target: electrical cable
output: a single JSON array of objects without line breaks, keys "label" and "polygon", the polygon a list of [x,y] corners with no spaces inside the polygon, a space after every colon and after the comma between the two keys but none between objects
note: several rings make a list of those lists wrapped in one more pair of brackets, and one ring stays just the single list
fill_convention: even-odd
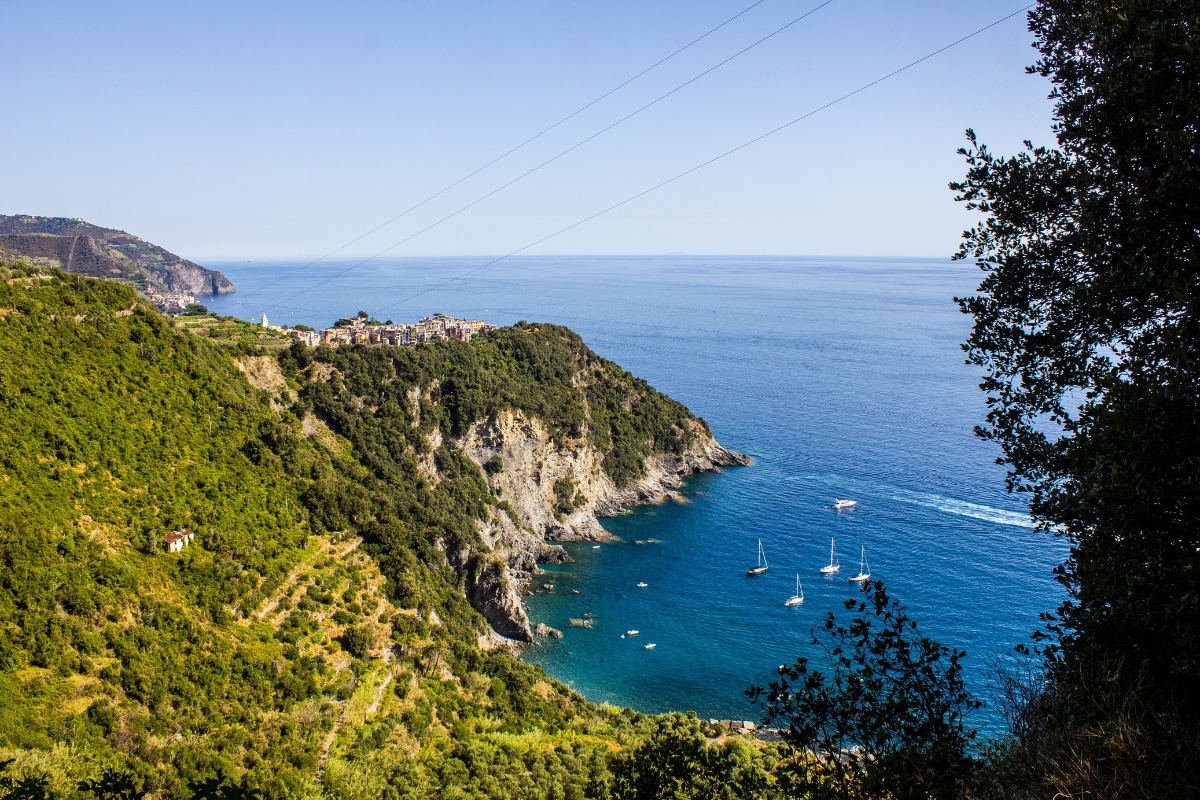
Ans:
[{"label": "electrical cable", "polygon": [[379,314],[443,287],[536,246],[651,193],[790,127],[918,65],[1032,8],[1030,4],[995,21],[963,37],[831,101],[670,178],[524,246],[449,279],[379,309],[374,313]]},{"label": "electrical cable", "polygon": [[826,0],[822,3],[716,64],[628,114],[498,187],[392,245],[336,274],[263,309],[268,311],[323,285],[339,279],[361,266],[387,253],[438,226],[547,166],[637,115],[791,27],[834,1]]},{"label": "electrical cable", "polygon": [[466,175],[363,234],[318,258],[279,278],[249,292],[244,297],[252,296],[321,262],[416,210],[526,146],[660,66],[760,5],[767,0],[757,0],[741,11],[609,90],[537,133]]}]

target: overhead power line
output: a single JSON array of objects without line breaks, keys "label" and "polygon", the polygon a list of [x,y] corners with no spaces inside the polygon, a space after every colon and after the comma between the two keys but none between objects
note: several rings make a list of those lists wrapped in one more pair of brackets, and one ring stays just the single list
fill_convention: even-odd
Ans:
[{"label": "overhead power line", "polygon": [[698,43],[760,5],[767,0],[757,0],[750,5],[676,50],[537,133],[469,173],[368,231],[318,258],[248,293],[246,297],[254,295],[323,261],[418,209],[545,135]]},{"label": "overhead power line", "polygon": [[993,28],[1033,7],[1032,3],[919,58],[831,101],[676,175],[526,245],[435,285],[376,310],[377,315],[424,295],[463,279],[488,267],[512,257],[662,188],[712,164],[738,152],[865,91]]},{"label": "overhead power line", "polygon": [[270,310],[330,282],[337,280],[361,266],[388,253],[449,220],[549,165],[632,118],[786,30],[835,1],[825,0],[818,5],[768,34],[619,119],[480,197],[420,229],[401,240],[336,274],[325,279],[266,308]]}]

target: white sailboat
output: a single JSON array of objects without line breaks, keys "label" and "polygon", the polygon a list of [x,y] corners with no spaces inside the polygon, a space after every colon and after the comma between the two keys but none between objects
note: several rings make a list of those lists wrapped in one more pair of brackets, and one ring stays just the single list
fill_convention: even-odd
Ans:
[{"label": "white sailboat", "polygon": [[785,601],[785,606],[792,606],[802,604],[804,600],[803,592],[799,574],[796,574],[796,593]]},{"label": "white sailboat", "polygon": [[831,557],[829,565],[820,569],[820,574],[827,575],[837,573],[840,569],[840,562],[836,559],[835,541],[831,537]]},{"label": "white sailboat", "polygon": [[758,542],[758,555],[756,567],[747,569],[745,573],[749,576],[761,574],[768,570],[767,560],[760,539]]},{"label": "white sailboat", "polygon": [[833,508],[840,510],[846,508],[850,508],[856,505],[858,501],[845,499],[836,498],[833,504]]},{"label": "white sailboat", "polygon": [[849,578],[849,582],[854,582],[861,583],[869,580],[871,574],[869,564],[865,559],[865,547],[863,547],[860,563],[860,573]]}]

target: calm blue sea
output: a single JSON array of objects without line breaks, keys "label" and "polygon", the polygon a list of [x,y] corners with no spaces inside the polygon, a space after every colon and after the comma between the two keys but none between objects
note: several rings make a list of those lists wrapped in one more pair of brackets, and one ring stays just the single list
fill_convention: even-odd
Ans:
[{"label": "calm blue sea", "polygon": [[[1050,569],[1066,555],[1062,543],[1031,529],[1020,498],[1005,494],[996,448],[971,435],[985,413],[976,370],[964,364],[960,345],[971,327],[951,298],[972,291],[980,275],[973,266],[947,260],[768,257],[540,257],[508,260],[393,308],[392,304],[482,264],[488,259],[402,259],[374,262],[298,296],[293,295],[347,269],[353,262],[320,264],[256,292],[302,264],[279,262],[211,262],[237,284],[239,293],[210,301],[213,310],[255,320],[265,309],[272,323],[323,326],[361,309],[398,322],[437,312],[507,324],[523,319],[565,324],[580,333],[590,346],[705,417],[721,444],[753,456],[754,466],[696,477],[684,486],[685,502],[646,508],[603,522],[621,543],[569,545],[575,563],[552,569],[553,592],[530,597],[531,617],[563,630],[565,638],[529,648],[525,656],[588,697],[650,712],[692,709],[705,717],[757,719],[742,692],[751,682],[767,683],[778,666],[800,655],[821,658],[809,631],[856,592],[845,578],[857,571],[863,547],[874,577],[884,580],[928,635],[968,652],[970,687],[986,702],[993,694],[988,675],[1061,599]],[[836,539],[843,569],[836,578],[822,578],[817,570],[828,562],[831,537]],[[771,566],[766,575],[747,578],[760,538]],[[801,607],[784,608],[799,573],[806,599]],[[567,620],[587,612],[597,615],[593,629],[570,628]],[[974,720],[987,730],[998,725],[991,703]],[[858,507],[841,513],[829,507],[835,497],[855,498]]]}]

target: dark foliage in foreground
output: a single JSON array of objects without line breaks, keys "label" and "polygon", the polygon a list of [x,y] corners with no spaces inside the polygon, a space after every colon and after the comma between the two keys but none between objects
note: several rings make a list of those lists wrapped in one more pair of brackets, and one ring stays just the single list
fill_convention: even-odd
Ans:
[{"label": "dark foliage in foreground", "polygon": [[889,598],[881,581],[863,587],[864,601],[846,600],[846,608],[859,614],[847,625],[839,625],[831,612],[813,642],[825,651],[828,673],[813,668],[805,657],[779,669],[779,679],[765,688],[753,685],[746,694],[764,710],[768,724],[786,725],[785,741],[810,758],[798,760],[787,781],[798,796],[817,798],[959,798],[970,792],[976,781],[977,762],[971,752],[977,733],[965,726],[964,715],[980,705],[964,687],[961,664],[964,654],[922,636],[901,605]]},{"label": "dark foliage in foreground", "polygon": [[1195,796],[1200,789],[1195,766],[1200,701],[1200,2],[1161,0],[1110,3],[1093,0],[1045,0],[1029,16],[1041,57],[1032,70],[1053,82],[1058,150],[1032,146],[1014,158],[996,157],[969,132],[967,177],[952,187],[967,207],[987,214],[983,224],[967,232],[958,258],[973,258],[986,274],[977,295],[959,301],[976,322],[966,346],[970,361],[984,368],[989,413],[980,434],[1002,445],[1011,489],[1030,492],[1034,518],[1072,544],[1070,557],[1057,573],[1069,596],[1041,633],[1047,677],[1029,698],[1011,753],[1026,769],[1022,790],[1040,796],[1146,797]]}]

